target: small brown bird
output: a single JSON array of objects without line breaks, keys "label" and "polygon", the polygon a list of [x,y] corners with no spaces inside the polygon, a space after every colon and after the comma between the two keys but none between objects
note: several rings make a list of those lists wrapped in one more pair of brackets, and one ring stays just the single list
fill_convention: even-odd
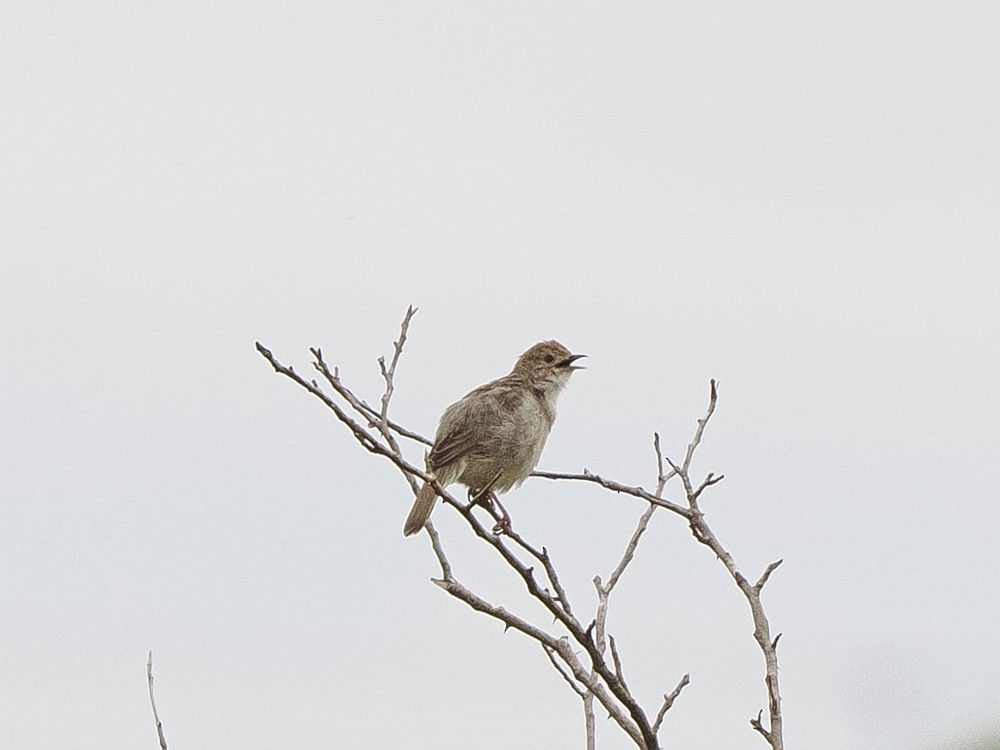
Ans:
[{"label": "small brown bird", "polygon": [[[457,482],[468,488],[470,496],[488,498],[495,493],[502,493],[523,482],[537,464],[556,416],[556,401],[573,371],[582,368],[572,363],[587,355],[573,354],[557,341],[546,341],[534,345],[520,356],[509,374],[473,390],[443,412],[427,462],[427,471],[434,474],[442,487]],[[417,533],[429,518],[436,499],[434,488],[426,483],[417,495],[404,526],[405,537]],[[509,529],[509,517],[502,508],[503,519],[495,530]]]}]

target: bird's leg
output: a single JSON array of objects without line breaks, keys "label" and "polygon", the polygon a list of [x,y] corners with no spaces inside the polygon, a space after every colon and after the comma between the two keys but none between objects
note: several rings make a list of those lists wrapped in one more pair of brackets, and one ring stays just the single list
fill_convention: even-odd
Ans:
[{"label": "bird's leg", "polygon": [[[485,508],[494,518],[498,522],[492,529],[493,533],[498,535],[509,531],[511,527],[510,515],[492,490],[502,473],[498,472],[483,488],[474,491],[470,489],[468,493],[470,501],[467,507],[471,508],[478,504]],[[499,514],[496,508],[500,509]]]},{"label": "bird's leg", "polygon": [[491,490],[490,494],[492,500],[500,510],[501,514],[500,518],[493,528],[492,533],[498,536],[511,532],[511,520],[510,515],[497,496]]},{"label": "bird's leg", "polygon": [[476,505],[480,504],[489,509],[495,496],[492,492],[492,488],[500,478],[501,472],[498,471],[490,481],[484,487],[474,490],[469,487],[468,496],[470,501],[467,507],[470,509]]}]

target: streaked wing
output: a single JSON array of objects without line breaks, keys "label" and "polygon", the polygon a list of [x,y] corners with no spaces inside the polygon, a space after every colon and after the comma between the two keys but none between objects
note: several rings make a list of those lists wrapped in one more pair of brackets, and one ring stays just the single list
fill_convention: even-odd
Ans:
[{"label": "streaked wing", "polygon": [[[498,398],[506,390],[495,381],[478,388],[447,408],[441,419],[441,425],[435,438],[435,443],[428,457],[430,468],[438,468],[453,463],[483,447],[477,444],[477,437],[482,435],[485,427],[496,425],[500,419],[498,411]],[[483,398],[483,391],[488,391],[490,397]],[[447,424],[447,431],[443,430]]]}]

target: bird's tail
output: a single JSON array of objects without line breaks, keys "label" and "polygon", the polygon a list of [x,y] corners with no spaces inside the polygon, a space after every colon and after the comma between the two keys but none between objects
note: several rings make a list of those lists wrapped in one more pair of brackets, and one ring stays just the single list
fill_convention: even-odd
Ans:
[{"label": "bird's tail", "polygon": [[405,522],[403,532],[405,536],[413,535],[420,531],[430,516],[436,500],[436,494],[432,486],[425,483],[417,495]]}]

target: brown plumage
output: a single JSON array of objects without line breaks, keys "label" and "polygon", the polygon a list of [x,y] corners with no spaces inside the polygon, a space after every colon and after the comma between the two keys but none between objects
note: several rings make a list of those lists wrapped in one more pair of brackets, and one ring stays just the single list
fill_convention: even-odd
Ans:
[{"label": "brown plumage", "polygon": [[[521,483],[536,466],[556,416],[556,401],[573,371],[580,368],[572,363],[586,355],[575,355],[555,340],[535,344],[520,356],[509,374],[473,390],[443,412],[430,453],[427,457],[427,468],[443,487],[456,482],[467,487],[472,495],[486,490],[500,494]],[[430,515],[437,497],[433,487],[426,483],[417,495],[404,526],[404,536],[419,532]]]}]

